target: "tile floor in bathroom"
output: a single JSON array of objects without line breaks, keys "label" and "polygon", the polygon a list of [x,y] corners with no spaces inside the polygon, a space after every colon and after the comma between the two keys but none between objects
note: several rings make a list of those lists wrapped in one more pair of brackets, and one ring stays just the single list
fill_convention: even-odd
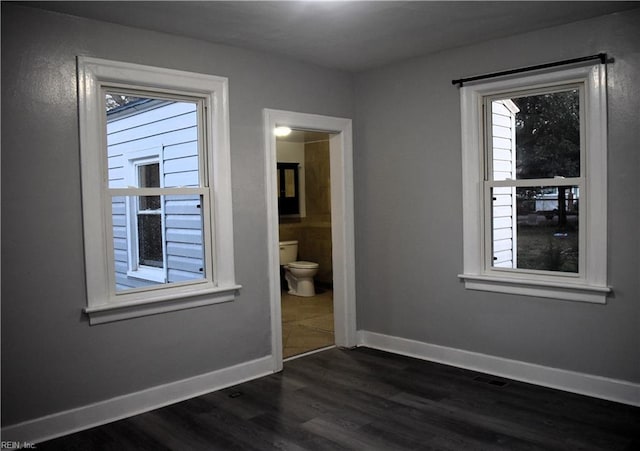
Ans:
[{"label": "tile floor in bathroom", "polygon": [[334,344],[333,295],[332,289],[318,288],[314,297],[301,297],[288,294],[285,289],[281,294],[283,337],[283,358],[289,357],[332,345]]}]

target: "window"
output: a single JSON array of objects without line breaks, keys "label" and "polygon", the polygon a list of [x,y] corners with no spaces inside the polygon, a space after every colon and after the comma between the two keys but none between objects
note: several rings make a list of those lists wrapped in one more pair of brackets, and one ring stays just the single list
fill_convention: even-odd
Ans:
[{"label": "window", "polygon": [[85,251],[88,300],[86,311],[93,324],[232,300],[239,287],[234,279],[228,132],[227,83],[224,78],[90,58],[78,58]]},{"label": "window", "polygon": [[604,303],[610,289],[606,284],[606,81],[604,66],[596,65],[465,86],[461,88],[463,163],[464,272],[460,275],[468,289],[503,292],[569,300]]},{"label": "window", "polygon": [[[136,258],[132,258],[132,262],[138,262],[132,268],[131,274],[142,278],[146,278],[164,283],[166,279],[165,272],[164,245],[165,239],[163,232],[165,228],[164,214],[162,206],[164,196],[137,196],[132,204],[133,211],[132,218],[136,223],[133,229],[137,234],[131,240],[138,245],[133,247],[137,252]],[[160,166],[158,161],[144,161],[135,164],[137,178],[135,186],[142,188],[160,188]],[[144,271],[152,274],[135,274]],[[155,271],[157,274],[152,275]]]}]

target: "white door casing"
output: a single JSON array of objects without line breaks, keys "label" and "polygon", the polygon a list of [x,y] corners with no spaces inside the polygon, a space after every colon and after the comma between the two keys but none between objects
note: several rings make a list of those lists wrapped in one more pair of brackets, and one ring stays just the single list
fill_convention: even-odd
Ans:
[{"label": "white door casing", "polygon": [[357,345],[356,328],[354,217],[353,188],[352,129],[352,121],[349,119],[271,109],[265,109],[263,113],[264,120],[266,195],[268,222],[268,245],[269,265],[273,371],[279,371],[283,368],[282,345],[282,330],[279,255],[279,234],[276,169],[276,138],[273,131],[278,126],[287,126],[293,129],[320,131],[331,133],[330,145],[331,199],[332,222],[333,276],[335,344],[340,347],[353,347]]}]

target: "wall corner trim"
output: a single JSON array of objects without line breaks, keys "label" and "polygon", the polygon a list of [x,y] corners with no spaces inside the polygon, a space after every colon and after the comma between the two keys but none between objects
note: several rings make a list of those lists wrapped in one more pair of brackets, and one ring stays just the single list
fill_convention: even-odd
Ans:
[{"label": "wall corner trim", "polygon": [[607,400],[636,406],[640,406],[640,384],[616,379],[576,372],[519,361],[453,348],[362,330],[358,334],[358,345],[416,358],[481,372],[547,387]]},{"label": "wall corner trim", "polygon": [[56,413],[2,428],[2,440],[37,443],[55,438],[143,413],[257,378],[273,373],[273,357],[269,355],[264,357],[193,377],[165,384],[80,407]]}]

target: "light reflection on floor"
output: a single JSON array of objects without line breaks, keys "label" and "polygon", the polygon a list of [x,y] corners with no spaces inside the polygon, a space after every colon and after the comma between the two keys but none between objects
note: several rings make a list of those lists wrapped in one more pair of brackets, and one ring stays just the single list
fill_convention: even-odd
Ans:
[{"label": "light reflection on floor", "polygon": [[334,344],[333,295],[331,289],[318,289],[315,297],[302,297],[290,295],[284,290],[281,295],[283,336],[283,359],[302,353],[332,345]]}]

